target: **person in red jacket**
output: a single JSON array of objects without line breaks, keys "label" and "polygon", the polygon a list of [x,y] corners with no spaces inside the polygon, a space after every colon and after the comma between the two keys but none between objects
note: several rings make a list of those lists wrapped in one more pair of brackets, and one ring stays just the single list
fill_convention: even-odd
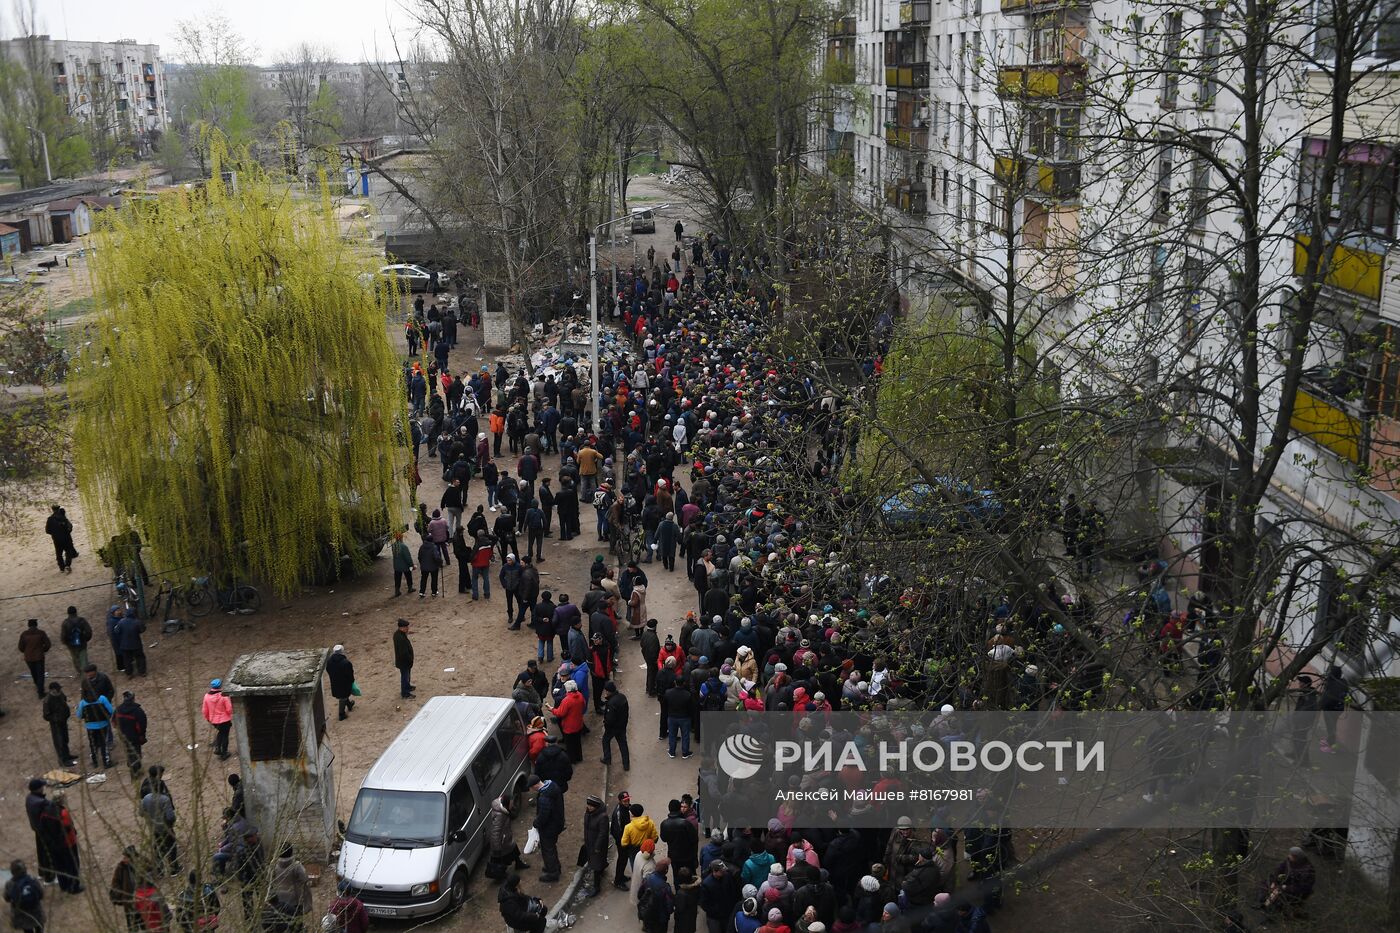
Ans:
[{"label": "person in red jacket", "polygon": [[665,642],[661,647],[657,660],[657,667],[658,671],[665,668],[667,658],[675,657],[678,668],[684,658],[680,648],[675,642],[673,636],[668,635]]},{"label": "person in red jacket", "polygon": [[545,721],[542,716],[536,716],[531,720],[527,734],[527,749],[529,760],[533,764],[544,747],[548,738]]},{"label": "person in red jacket", "polygon": [[562,732],[564,744],[571,761],[576,763],[583,761],[582,740],[586,702],[582,694],[578,692],[577,683],[571,680],[566,682],[564,697],[552,713]]},{"label": "person in red jacket", "polygon": [[202,716],[217,730],[213,751],[223,761],[230,757],[228,749],[229,738],[232,722],[232,709],[231,700],[221,692],[222,683],[218,678],[211,680],[209,689],[202,701]]},{"label": "person in red jacket", "polygon": [[332,901],[327,911],[327,916],[334,918],[335,926],[328,928],[340,933],[367,933],[369,926],[369,919],[367,911],[363,903],[353,895],[349,882],[342,880],[338,886],[338,897]]}]

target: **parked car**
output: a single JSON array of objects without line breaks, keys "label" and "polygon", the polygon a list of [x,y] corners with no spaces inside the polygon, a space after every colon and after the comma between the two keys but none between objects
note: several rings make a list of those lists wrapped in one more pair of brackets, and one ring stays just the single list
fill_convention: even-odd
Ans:
[{"label": "parked car", "polygon": [[466,899],[472,866],[487,852],[486,822],[492,802],[507,793],[516,801],[511,810],[519,812],[529,766],[524,724],[511,699],[492,697],[437,696],[429,699],[365,775],[347,824],[342,827],[344,839],[337,872],[372,917],[406,919],[428,916],[459,907]]},{"label": "parked car", "polygon": [[424,292],[429,290],[434,280],[432,273],[418,265],[403,263],[386,265],[379,270],[380,275],[392,278],[401,283],[411,292]]},{"label": "parked car", "polygon": [[654,212],[647,208],[631,208],[631,214],[630,229],[632,233],[654,233],[656,229]]},{"label": "parked car", "polygon": [[937,530],[975,525],[995,529],[1002,521],[1006,510],[991,490],[977,490],[969,484],[946,477],[936,477],[935,485],[916,483],[883,499],[879,505],[880,519],[889,530]]}]

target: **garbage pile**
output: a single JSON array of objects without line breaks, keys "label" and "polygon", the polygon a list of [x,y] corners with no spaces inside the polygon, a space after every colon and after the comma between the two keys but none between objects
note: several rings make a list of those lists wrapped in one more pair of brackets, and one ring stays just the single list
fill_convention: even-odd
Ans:
[{"label": "garbage pile", "polygon": [[[536,349],[531,358],[533,370],[540,375],[562,371],[565,364],[571,362],[580,376],[586,376],[592,368],[591,326],[589,321],[578,317],[551,322],[547,330],[542,326],[536,326],[532,335],[532,342]],[[619,364],[630,346],[624,334],[612,325],[600,321],[599,334],[599,354],[605,362]]]}]

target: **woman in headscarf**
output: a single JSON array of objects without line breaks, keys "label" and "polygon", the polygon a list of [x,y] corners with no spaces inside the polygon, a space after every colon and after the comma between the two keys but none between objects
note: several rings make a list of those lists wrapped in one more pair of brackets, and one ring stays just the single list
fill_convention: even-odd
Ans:
[{"label": "woman in headscarf", "polygon": [[629,901],[635,907],[637,903],[641,885],[646,876],[652,873],[655,868],[655,839],[644,839],[633,861],[632,872],[629,888]]},{"label": "woman in headscarf", "polygon": [[647,586],[639,583],[634,586],[628,602],[628,623],[633,631],[635,637],[639,637],[640,632],[646,626],[647,614],[646,598]]}]

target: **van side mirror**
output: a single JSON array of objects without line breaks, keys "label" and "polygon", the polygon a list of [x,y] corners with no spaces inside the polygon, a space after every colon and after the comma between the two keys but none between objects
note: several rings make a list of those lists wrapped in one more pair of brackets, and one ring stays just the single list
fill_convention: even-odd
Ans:
[{"label": "van side mirror", "polygon": [[456,843],[465,841],[467,837],[467,834],[465,830],[456,830],[448,834],[448,843]]},{"label": "van side mirror", "polygon": [[339,833],[343,836],[346,832],[346,825],[344,820],[337,819],[336,824]]}]

